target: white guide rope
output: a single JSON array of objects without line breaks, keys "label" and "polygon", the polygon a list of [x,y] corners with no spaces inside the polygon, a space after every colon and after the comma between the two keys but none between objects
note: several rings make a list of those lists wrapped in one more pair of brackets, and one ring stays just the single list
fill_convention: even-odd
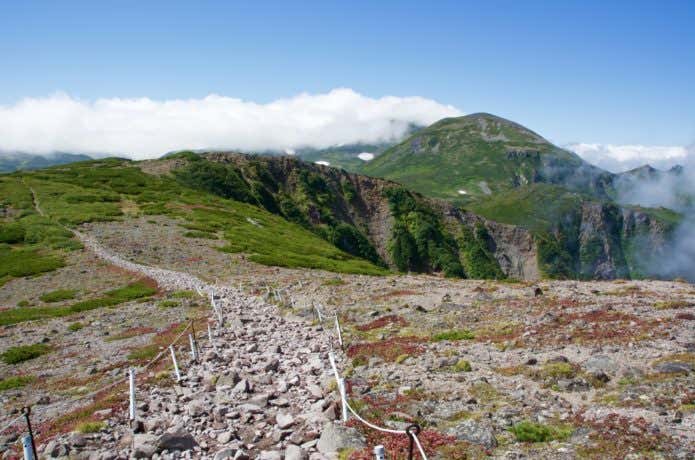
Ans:
[{"label": "white guide rope", "polygon": [[0,433],[1,433],[8,429],[18,421],[24,417],[24,414],[22,414],[20,415],[14,419],[11,420],[6,426],[1,429],[0,428]]},{"label": "white guide rope", "polygon": [[[392,434],[413,436],[412,437],[418,449],[423,460],[428,460],[428,459],[420,442],[416,435],[405,430],[398,430],[381,427],[370,422],[361,417],[350,405],[347,400],[343,395],[343,392],[339,392],[341,397],[341,403],[363,424],[373,429],[378,431]],[[337,382],[340,386],[341,379],[336,364],[333,352],[329,352],[329,360]]]}]

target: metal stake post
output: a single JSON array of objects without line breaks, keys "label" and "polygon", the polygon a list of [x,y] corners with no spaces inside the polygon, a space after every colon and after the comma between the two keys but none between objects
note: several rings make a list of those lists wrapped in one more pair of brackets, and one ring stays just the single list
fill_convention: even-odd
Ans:
[{"label": "metal stake post", "polygon": [[213,337],[211,327],[209,323],[207,325],[208,335],[209,341],[211,346],[216,353],[217,351],[217,349],[215,344],[213,340]]},{"label": "metal stake post", "polygon": [[193,334],[189,334],[189,340],[191,351],[191,356],[193,361],[196,362],[198,361],[198,357],[197,352],[195,340],[193,336]]},{"label": "metal stake post", "polygon": [[409,438],[409,453],[408,460],[413,460],[414,444],[414,436],[420,433],[421,429],[418,424],[414,424],[406,427],[406,432]]},{"label": "metal stake post", "polygon": [[383,445],[378,445],[374,447],[374,450],[375,460],[385,460],[385,449]]},{"label": "metal stake post", "polygon": [[27,406],[22,409],[27,425],[28,435],[23,438],[23,446],[25,459],[32,460],[38,459],[34,437],[30,419],[31,410],[29,406]]},{"label": "metal stake post", "polygon": [[335,322],[337,333],[338,339],[341,349],[343,349],[343,342],[341,330],[338,317],[336,312],[335,317]]},{"label": "metal stake post", "polygon": [[181,377],[176,357],[175,352],[173,345],[170,345],[169,347],[171,354],[172,359],[176,377],[178,383],[181,379]]},{"label": "metal stake post", "polygon": [[347,398],[346,394],[345,379],[343,378],[339,378],[338,385],[342,401],[341,405],[342,413],[342,422],[346,422],[348,418]]},{"label": "metal stake post", "polygon": [[131,367],[129,370],[129,418],[131,421],[135,419],[136,408],[135,393],[135,369]]}]

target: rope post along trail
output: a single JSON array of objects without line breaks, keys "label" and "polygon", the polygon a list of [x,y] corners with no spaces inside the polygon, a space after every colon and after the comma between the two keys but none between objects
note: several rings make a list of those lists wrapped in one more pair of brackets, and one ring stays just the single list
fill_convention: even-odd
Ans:
[{"label": "rope post along trail", "polygon": [[342,350],[343,348],[343,342],[341,330],[339,320],[336,312],[335,314],[335,325],[337,333],[338,341],[341,348]]},{"label": "rope post along trail", "polygon": [[[406,435],[410,438],[410,448],[411,454],[408,459],[412,460],[412,448],[414,444],[417,447],[422,460],[428,460],[426,454],[417,437],[420,431],[419,425],[411,425],[405,430],[396,430],[378,426],[364,419],[352,408],[348,402],[344,392],[340,391],[341,400],[341,404],[349,410],[353,414],[356,419],[365,425],[375,430],[386,433]],[[330,363],[340,390],[340,382],[342,380],[338,372],[333,352],[329,352],[329,361]]]},{"label": "rope post along trail", "polygon": [[22,440],[23,444],[23,448],[25,459],[38,460],[37,452],[30,419],[31,409],[28,405],[22,409],[22,412],[26,422],[28,433]]},{"label": "rope post along trail", "polygon": [[210,344],[211,348],[216,352],[217,352],[217,348],[214,342],[213,337],[212,331],[210,323],[207,324],[208,337]]},{"label": "rope post along trail", "polygon": [[[406,428],[406,432],[409,438],[409,459],[413,459],[413,450],[415,442],[416,435],[420,433],[420,426],[416,424],[412,424]],[[418,444],[419,447],[419,441]]]},{"label": "rope post along trail", "polygon": [[[345,379],[341,377],[338,381],[338,388],[340,392],[341,397],[341,401],[347,401]],[[341,404],[342,417],[342,421],[345,422],[348,420],[348,410],[346,404]]]},{"label": "rope post along trail", "polygon": [[171,354],[173,364],[177,382],[181,382],[181,377],[176,357],[175,351],[173,345],[170,345],[169,347]]},{"label": "rope post along trail", "polygon": [[33,440],[29,434],[22,437],[22,444],[24,459],[27,460],[39,460],[33,455],[32,444]]},{"label": "rope post along trail", "polygon": [[135,419],[136,408],[135,391],[135,369],[131,367],[129,370],[129,420],[132,421]]},{"label": "rope post along trail", "polygon": [[374,447],[374,451],[373,452],[375,456],[375,460],[385,460],[385,449],[383,445],[378,445]]},{"label": "rope post along trail", "polygon": [[191,357],[194,362],[198,362],[198,357],[195,340],[193,334],[189,334],[189,340],[191,352]]}]

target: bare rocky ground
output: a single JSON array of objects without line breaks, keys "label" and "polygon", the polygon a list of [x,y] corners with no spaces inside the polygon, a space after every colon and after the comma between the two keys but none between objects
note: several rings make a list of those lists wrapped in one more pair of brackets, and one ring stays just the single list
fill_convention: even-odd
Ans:
[{"label": "bare rocky ground", "polygon": [[[321,325],[316,322],[313,306],[340,317],[346,351],[335,350],[353,408],[372,422],[400,430],[414,421],[424,427],[420,439],[434,458],[695,458],[695,287],[687,283],[648,281],[518,283],[452,280],[428,276],[371,277],[257,266],[238,256],[215,251],[215,241],[185,238],[174,221],[157,218],[85,226],[83,231],[105,249],[100,255],[119,254],[107,261],[88,250],[73,255],[79,263],[30,280],[14,280],[0,289],[0,302],[10,307],[25,298],[35,303],[42,292],[75,283],[86,292],[99,292],[145,275],[157,281],[157,297],[69,317],[2,328],[1,346],[50,340],[55,352],[14,366],[0,364],[2,375],[28,374],[40,379],[26,387],[0,393],[7,416],[0,416],[0,428],[24,402],[34,403],[36,423],[46,433],[39,446],[46,457],[101,458],[153,457],[168,458],[333,458],[331,451],[342,449],[342,458],[371,458],[370,449],[376,443],[385,444],[392,458],[404,458],[405,436],[376,433],[352,419],[344,429],[340,422],[330,424],[340,413],[327,355],[331,345],[336,346],[331,317]],[[185,376],[181,384],[173,380],[169,355],[140,374],[138,418],[135,435],[127,420],[126,389],[75,400],[124,375],[128,352],[155,344],[161,347],[180,330],[179,324],[196,318],[202,352],[199,364],[190,363],[184,339],[177,348]],[[215,287],[226,324],[216,331],[214,352],[201,331],[211,310],[206,298],[179,299],[173,293],[196,288]],[[85,405],[91,420],[104,420],[95,433],[76,433],[69,417],[59,428],[50,422]],[[526,420],[550,429],[547,442],[520,442],[509,429]],[[89,324],[78,332],[66,329],[75,320]],[[162,309],[161,302],[175,298],[181,305]],[[118,340],[106,339],[129,331],[137,334]],[[4,433],[0,443],[12,443],[16,435]],[[160,267],[178,272],[152,270],[146,267]]]}]

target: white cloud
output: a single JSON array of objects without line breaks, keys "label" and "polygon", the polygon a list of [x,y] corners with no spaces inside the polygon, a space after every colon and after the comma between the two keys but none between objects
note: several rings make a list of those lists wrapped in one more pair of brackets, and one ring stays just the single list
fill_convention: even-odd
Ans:
[{"label": "white cloud", "polygon": [[364,161],[369,161],[373,159],[374,159],[375,155],[372,153],[367,152],[363,152],[358,154],[358,158]]},{"label": "white cloud", "polygon": [[325,148],[333,145],[358,142],[373,143],[396,139],[403,135],[411,123],[426,125],[445,117],[462,115],[457,108],[420,97],[366,97],[348,88],[339,88],[323,94],[302,94],[264,104],[212,94],[201,99],[155,101],[148,98],[130,99],[113,98],[84,101],[62,94],[41,98],[27,98],[9,106],[0,106],[0,150],[45,153],[56,151],[95,154],[123,155],[138,159],[155,157],[172,150],[208,148],[254,150],[276,149],[281,150],[303,147]]},{"label": "white cloud", "polygon": [[620,172],[648,164],[659,169],[667,169],[677,164],[685,165],[691,163],[695,151],[694,147],[676,146],[617,145],[609,144],[576,143],[563,146],[578,154],[585,160],[598,166],[613,172]]},{"label": "white cloud", "polygon": [[320,165],[326,166],[330,166],[330,162],[322,160],[318,160],[320,161],[315,161],[315,164]]}]

